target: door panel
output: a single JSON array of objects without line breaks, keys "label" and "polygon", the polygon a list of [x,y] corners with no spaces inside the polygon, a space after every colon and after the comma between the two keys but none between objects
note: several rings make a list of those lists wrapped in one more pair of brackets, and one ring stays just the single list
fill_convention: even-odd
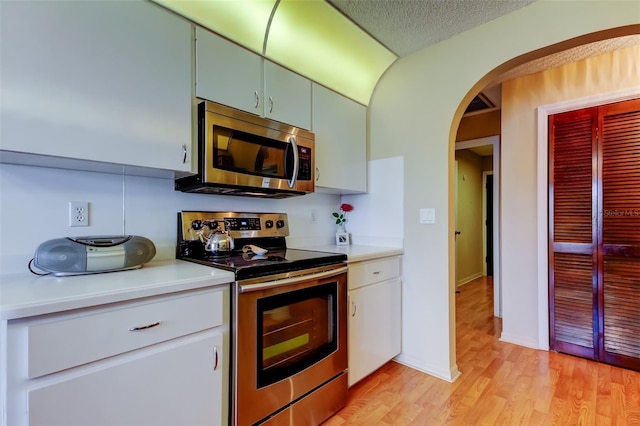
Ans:
[{"label": "door panel", "polygon": [[596,173],[596,165],[593,160],[596,148],[597,108],[554,115],[549,118],[550,164],[549,175],[550,237],[550,326],[551,349],[593,359],[597,357],[597,319],[594,315],[598,301],[596,295],[597,284],[594,263],[597,253],[596,249],[595,204],[597,200],[592,190]]},{"label": "door panel", "polygon": [[600,279],[602,314],[600,328],[602,339],[599,358],[621,366],[640,369],[640,100],[602,106],[599,121],[601,132],[600,156],[602,175],[602,184],[599,196],[602,207],[600,218],[602,247],[600,264],[602,265]]},{"label": "door panel", "polygon": [[[592,350],[595,346],[593,328],[594,330],[593,313],[593,273],[592,256],[572,253],[556,253],[554,257],[554,325],[553,332],[555,340],[555,344],[553,349],[567,351],[571,349],[570,345],[574,345]],[[576,354],[584,356],[594,355],[585,349],[575,348]]]},{"label": "door panel", "polygon": [[550,222],[549,237],[551,344],[552,349],[625,367],[640,370],[640,99],[639,99],[550,116],[549,122],[550,163],[549,190]]}]

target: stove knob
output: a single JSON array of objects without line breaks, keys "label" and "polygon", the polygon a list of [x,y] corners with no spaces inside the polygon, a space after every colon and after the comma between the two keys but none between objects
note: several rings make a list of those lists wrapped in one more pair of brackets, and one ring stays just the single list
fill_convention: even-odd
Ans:
[{"label": "stove knob", "polygon": [[212,230],[217,230],[218,226],[218,222],[216,221],[210,221],[208,224],[209,229]]},{"label": "stove knob", "polygon": [[193,220],[191,225],[192,229],[197,231],[198,230],[202,229],[203,225],[203,224],[201,220]]},{"label": "stove knob", "polygon": [[285,222],[282,220],[277,220],[276,223],[276,227],[279,228],[283,228],[285,226]]},{"label": "stove knob", "polygon": [[267,229],[271,229],[273,226],[273,222],[272,220],[268,220],[265,222],[265,226]]}]

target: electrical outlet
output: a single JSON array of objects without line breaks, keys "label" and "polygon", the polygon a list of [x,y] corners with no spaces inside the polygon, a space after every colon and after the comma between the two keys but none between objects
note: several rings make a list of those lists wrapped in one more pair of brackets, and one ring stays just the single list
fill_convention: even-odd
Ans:
[{"label": "electrical outlet", "polygon": [[70,201],[69,204],[69,227],[84,227],[89,226],[89,202]]}]

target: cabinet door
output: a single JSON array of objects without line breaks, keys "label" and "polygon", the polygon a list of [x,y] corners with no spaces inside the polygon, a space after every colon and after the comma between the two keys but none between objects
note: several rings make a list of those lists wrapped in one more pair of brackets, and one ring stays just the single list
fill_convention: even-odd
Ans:
[{"label": "cabinet door", "polygon": [[40,387],[32,386],[28,392],[29,420],[29,425],[117,425],[124,424],[149,425],[226,424],[226,391],[223,387],[228,370],[224,365],[223,337],[221,333],[211,330],[188,337],[116,357],[95,367],[79,368],[64,375],[59,375],[60,379],[47,381]]},{"label": "cabinet door", "polygon": [[311,82],[307,79],[275,64],[265,60],[265,116],[272,119],[308,130],[311,128]]},{"label": "cabinet door", "polygon": [[254,53],[208,31],[197,27],[196,32],[196,96],[255,114],[262,115],[263,110],[262,87],[262,58]]},{"label": "cabinet door", "polygon": [[312,122],[316,140],[316,187],[322,187],[332,192],[343,193],[366,192],[367,188],[366,127],[366,107],[348,99],[317,84],[313,84]]},{"label": "cabinet door", "polygon": [[400,278],[352,290],[349,294],[349,368],[349,387],[380,367],[401,352],[401,289]]},{"label": "cabinet door", "polygon": [[190,159],[184,157],[183,144],[189,151],[192,143],[191,120],[191,24],[149,2],[138,1],[120,2],[3,2],[1,19],[2,103],[2,150],[174,170],[190,171]]}]

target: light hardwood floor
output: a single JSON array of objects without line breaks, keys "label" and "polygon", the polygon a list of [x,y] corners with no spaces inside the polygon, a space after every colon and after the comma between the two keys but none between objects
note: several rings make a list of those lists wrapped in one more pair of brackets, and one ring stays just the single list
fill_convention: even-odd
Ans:
[{"label": "light hardwood floor", "polygon": [[394,362],[389,363],[351,388],[347,406],[326,422],[324,426],[349,425],[592,425],[596,426],[619,425],[640,425],[640,373],[590,361],[567,355],[527,348],[499,341],[501,321],[493,316],[493,295],[491,279],[481,278],[462,287],[456,296],[457,320],[457,364],[463,375],[452,384]]}]

